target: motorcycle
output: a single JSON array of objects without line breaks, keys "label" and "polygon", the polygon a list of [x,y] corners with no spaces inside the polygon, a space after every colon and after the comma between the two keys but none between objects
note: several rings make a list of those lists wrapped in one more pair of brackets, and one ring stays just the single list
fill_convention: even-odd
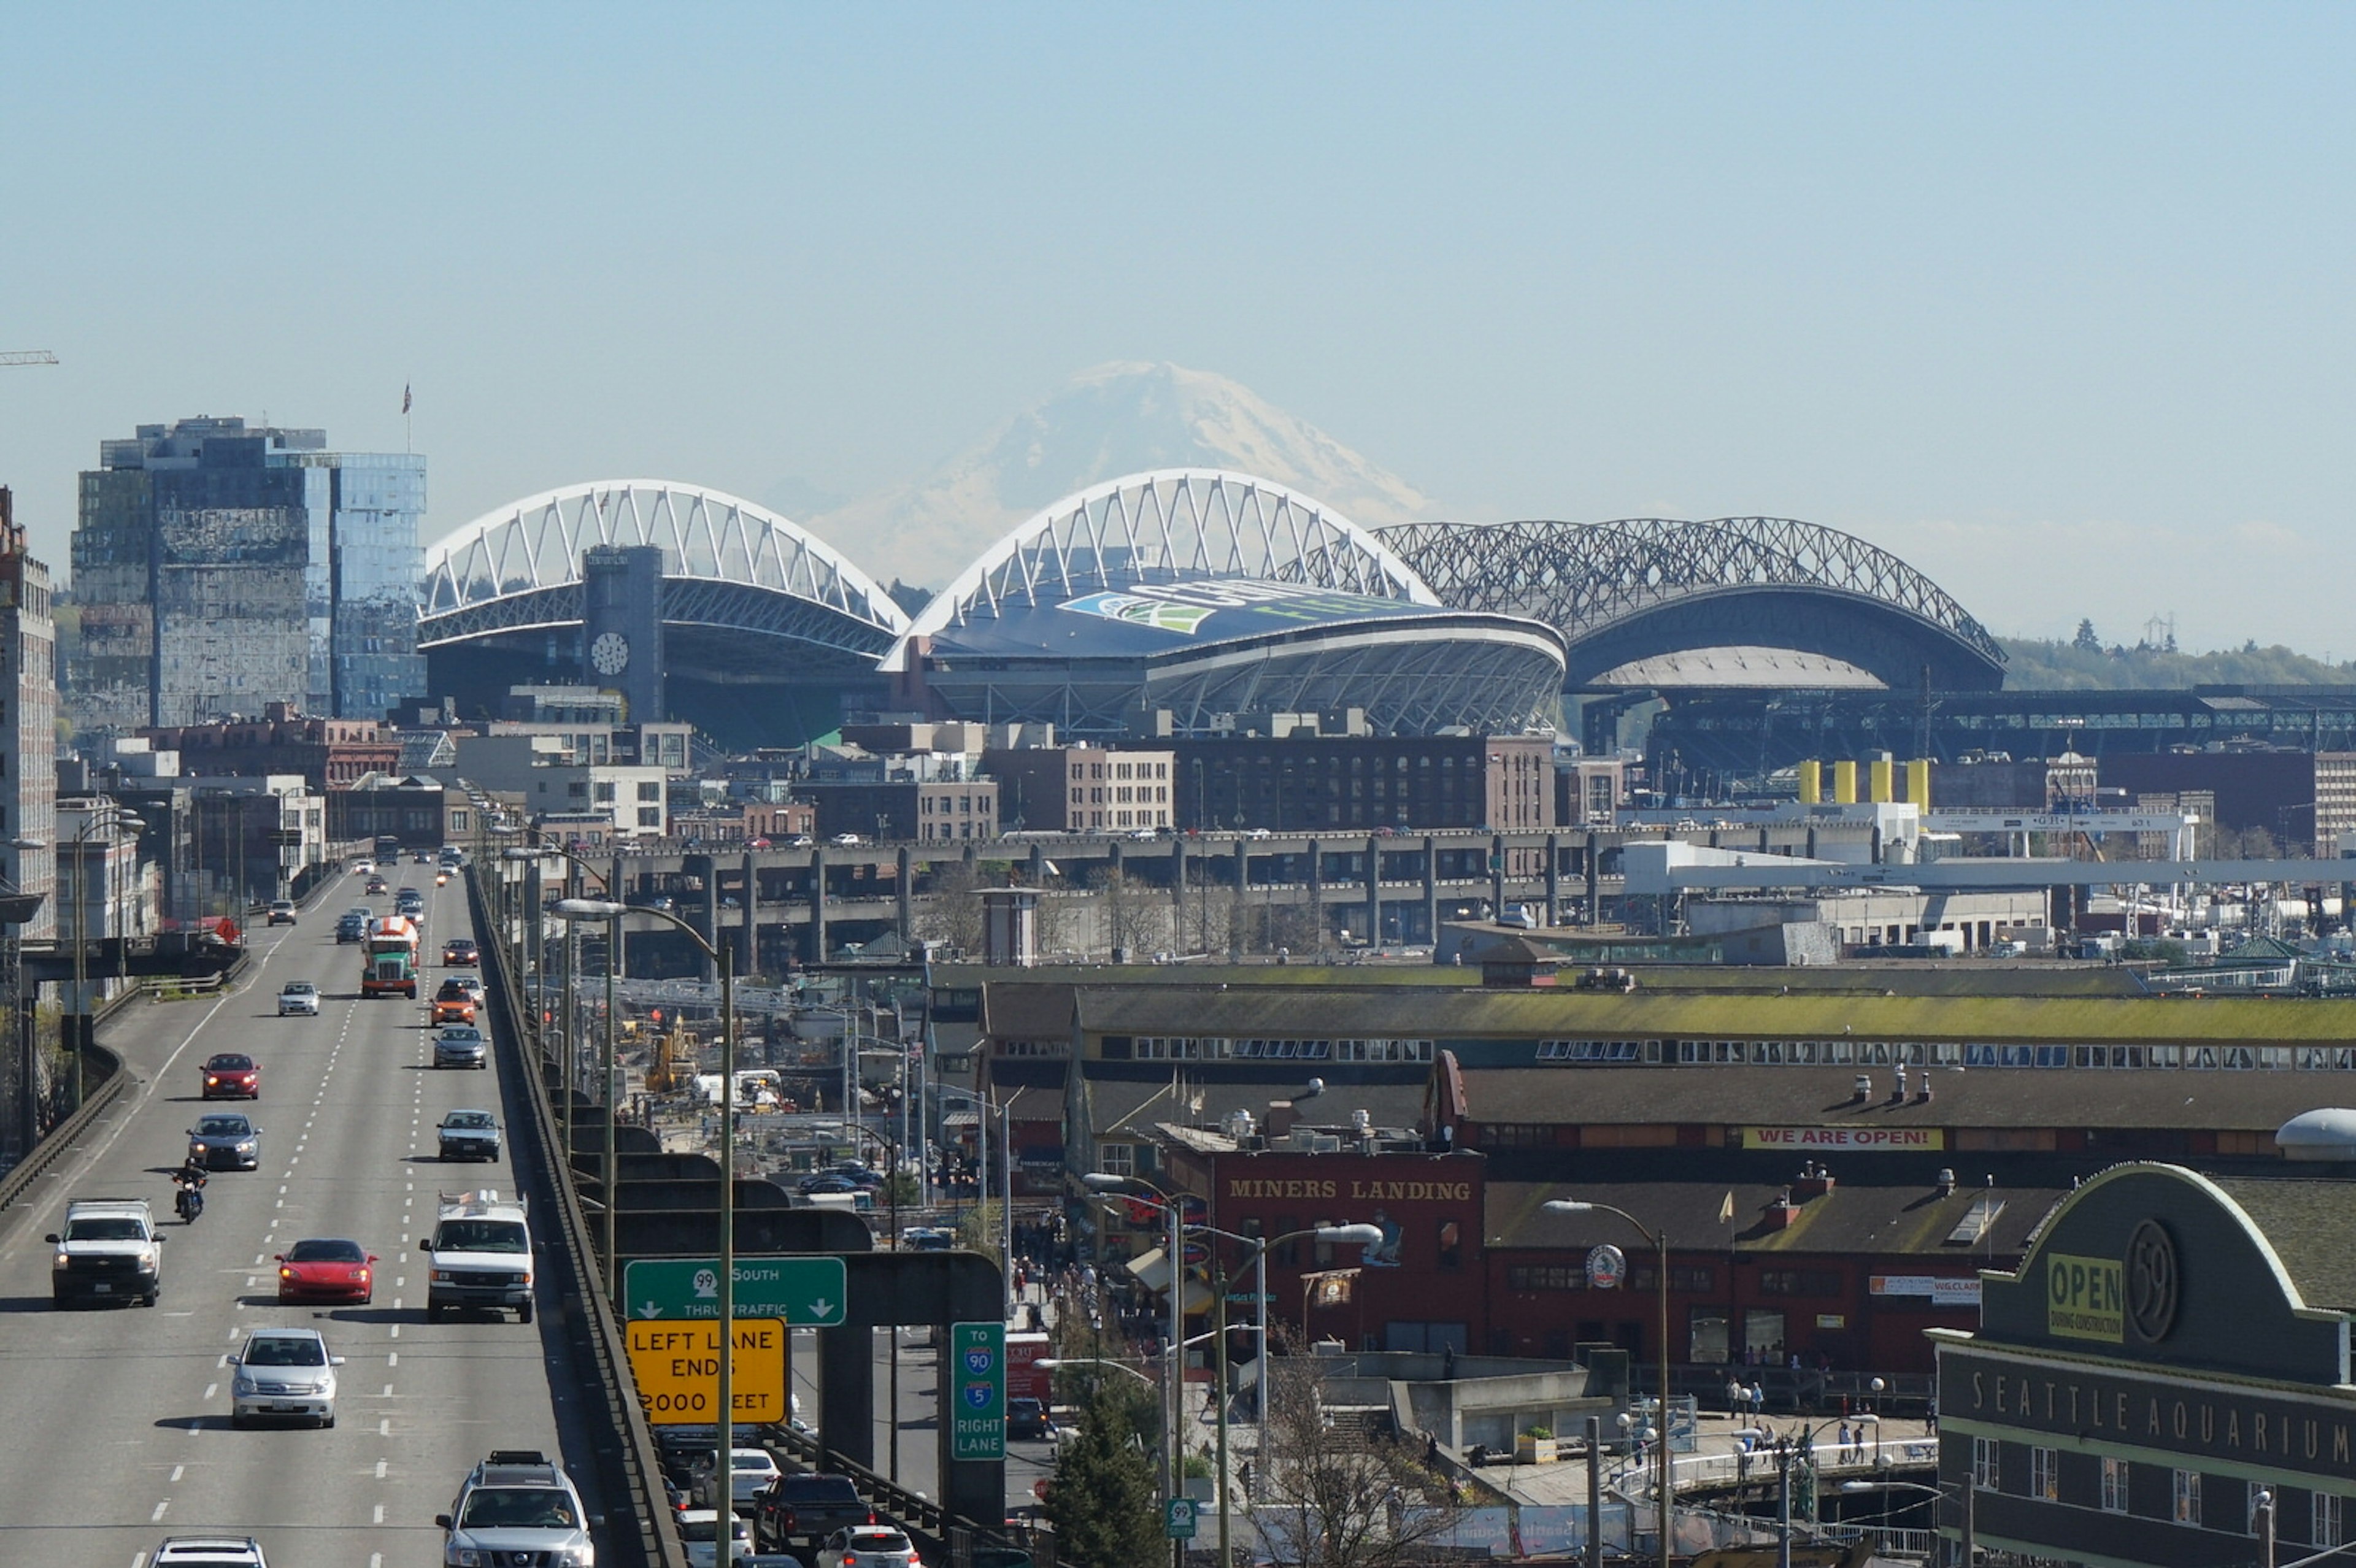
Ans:
[{"label": "motorcycle", "polygon": [[176,1200],[176,1211],[183,1223],[192,1224],[202,1211],[204,1200],[200,1188],[195,1184],[175,1182],[177,1189]]}]

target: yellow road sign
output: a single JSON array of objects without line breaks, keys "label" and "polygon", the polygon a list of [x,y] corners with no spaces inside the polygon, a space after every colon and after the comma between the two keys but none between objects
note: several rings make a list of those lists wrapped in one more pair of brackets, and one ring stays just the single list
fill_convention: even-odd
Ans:
[{"label": "yellow road sign", "polygon": [[[715,1320],[630,1320],[626,1323],[626,1345],[639,1402],[651,1424],[713,1424],[717,1419],[721,1325]],[[738,1318],[733,1335],[733,1420],[741,1424],[782,1423],[789,1419],[785,1380],[787,1328],[782,1320]]]}]

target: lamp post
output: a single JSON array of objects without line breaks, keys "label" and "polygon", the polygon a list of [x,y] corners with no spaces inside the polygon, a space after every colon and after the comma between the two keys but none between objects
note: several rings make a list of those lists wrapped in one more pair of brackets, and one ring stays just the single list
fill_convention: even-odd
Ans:
[{"label": "lamp post", "polygon": [[[991,1115],[1000,1118],[1000,1141],[1001,1206],[1002,1317],[1012,1319],[1013,1260],[1012,1251],[1011,1119],[1012,1100],[1001,1105],[976,1092],[944,1085],[936,1087],[938,1097],[971,1100],[980,1109],[980,1190],[986,1203],[990,1185],[988,1125]],[[1083,1179],[1094,1182],[1094,1175]]]},{"label": "lamp post", "polygon": [[1552,1200],[1541,1205],[1547,1211],[1561,1214],[1603,1212],[1618,1216],[1655,1246],[1657,1253],[1656,1280],[1658,1290],[1658,1476],[1656,1496],[1658,1507],[1660,1568],[1671,1568],[1674,1495],[1670,1454],[1669,1255],[1666,1231],[1656,1233],[1625,1211],[1608,1204],[1575,1200]]},{"label": "lamp post", "polygon": [[[1170,1271],[1170,1336],[1172,1353],[1167,1397],[1169,1438],[1165,1458],[1165,1501],[1177,1499],[1183,1486],[1183,1210],[1177,1199],[1155,1183],[1138,1177],[1095,1171],[1081,1178],[1091,1191],[1144,1193],[1159,1200],[1168,1221],[1168,1264]],[[1182,1568],[1183,1542],[1172,1541],[1172,1568]]]},{"label": "lamp post", "polygon": [[[616,1255],[618,1185],[616,1167],[616,1128],[618,1085],[616,980],[620,960],[620,918],[618,913],[608,920],[605,971],[605,1019],[601,1049],[604,1105],[602,1182],[603,1189],[602,1238],[608,1288],[617,1311],[625,1310],[621,1273]],[[517,847],[502,851],[505,859],[528,859],[540,852],[557,854],[597,880],[610,897],[614,891],[611,875],[567,851],[543,845],[540,850]],[[571,1156],[570,1093],[567,1089],[567,1159]]]},{"label": "lamp post", "polygon": [[87,950],[87,890],[88,869],[83,848],[93,833],[107,831],[105,909],[110,931],[114,927],[112,858],[117,834],[126,827],[135,835],[145,823],[111,798],[102,798],[86,812],[88,819],[71,840],[75,847],[75,1037],[72,1047],[74,1106],[78,1109],[84,1101],[84,1056],[91,1014],[88,997]]},{"label": "lamp post", "polygon": [[[718,1372],[715,1473],[723,1487],[733,1487],[733,1360],[735,1289],[734,1119],[736,1029],[734,1004],[734,943],[710,943],[691,924],[669,911],[647,907],[637,912],[664,921],[680,929],[713,960],[719,978],[722,1021],[718,1303],[721,1341]],[[614,928],[630,909],[616,901],[559,900],[554,912],[566,922],[605,921]],[[610,1168],[607,1174],[608,1211],[610,1216],[614,1186]]]},{"label": "lamp post", "polygon": [[[1198,1224],[1194,1229],[1244,1242],[1254,1249],[1248,1263],[1260,1272],[1261,1282],[1255,1308],[1259,1329],[1255,1411],[1259,1418],[1262,1449],[1266,1442],[1265,1413],[1269,1374],[1266,1330],[1267,1301],[1264,1284],[1264,1256],[1271,1247],[1299,1239],[1312,1238],[1322,1243],[1374,1245],[1382,1240],[1383,1232],[1372,1223],[1356,1223],[1297,1230],[1270,1238],[1251,1238]],[[1216,1288],[1215,1329],[1216,1422],[1216,1498],[1220,1564],[1230,1563],[1229,1475],[1227,1432],[1228,1374],[1226,1305],[1230,1287],[1245,1264],[1239,1264],[1221,1275]]]}]

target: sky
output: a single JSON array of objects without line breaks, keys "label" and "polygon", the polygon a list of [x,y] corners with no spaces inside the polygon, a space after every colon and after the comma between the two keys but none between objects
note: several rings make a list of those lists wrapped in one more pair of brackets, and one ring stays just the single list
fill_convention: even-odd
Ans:
[{"label": "sky", "polygon": [[[2356,366],[2350,303],[2356,9],[2319,5],[241,5],[202,7],[19,5],[0,13],[0,349],[51,348],[58,368],[0,369],[0,470],[41,553],[65,568],[78,472],[134,425],[210,412],[326,428],[337,449],[401,450],[404,385],[431,476],[429,541],[519,496],[593,477],[669,477],[744,495],[862,495],[919,476],[1089,365],[1161,359],[1229,376],[1432,495],[1451,518],[1794,516],[1862,535],[1921,568],[2000,635],[2068,636],[2083,616],[2110,642],[2169,615],[2189,650],[2258,642],[2356,656],[2344,615]],[[876,578],[940,576],[914,563],[861,560]]]}]

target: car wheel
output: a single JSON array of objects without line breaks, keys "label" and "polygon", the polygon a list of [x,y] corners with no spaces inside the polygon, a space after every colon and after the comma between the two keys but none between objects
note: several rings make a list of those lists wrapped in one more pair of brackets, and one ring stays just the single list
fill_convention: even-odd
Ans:
[{"label": "car wheel", "polygon": [[520,1324],[530,1325],[533,1320],[534,1305],[528,1299],[518,1307],[518,1319]]},{"label": "car wheel", "polygon": [[446,1308],[441,1306],[429,1305],[427,1308],[427,1319],[429,1323],[441,1323],[444,1319]]},{"label": "car wheel", "polygon": [[160,1293],[152,1291],[142,1296],[142,1305],[150,1307],[157,1307],[160,1297]]},{"label": "car wheel", "polygon": [[331,1411],[320,1418],[318,1424],[321,1429],[327,1429],[333,1428],[336,1424],[336,1414]]}]

